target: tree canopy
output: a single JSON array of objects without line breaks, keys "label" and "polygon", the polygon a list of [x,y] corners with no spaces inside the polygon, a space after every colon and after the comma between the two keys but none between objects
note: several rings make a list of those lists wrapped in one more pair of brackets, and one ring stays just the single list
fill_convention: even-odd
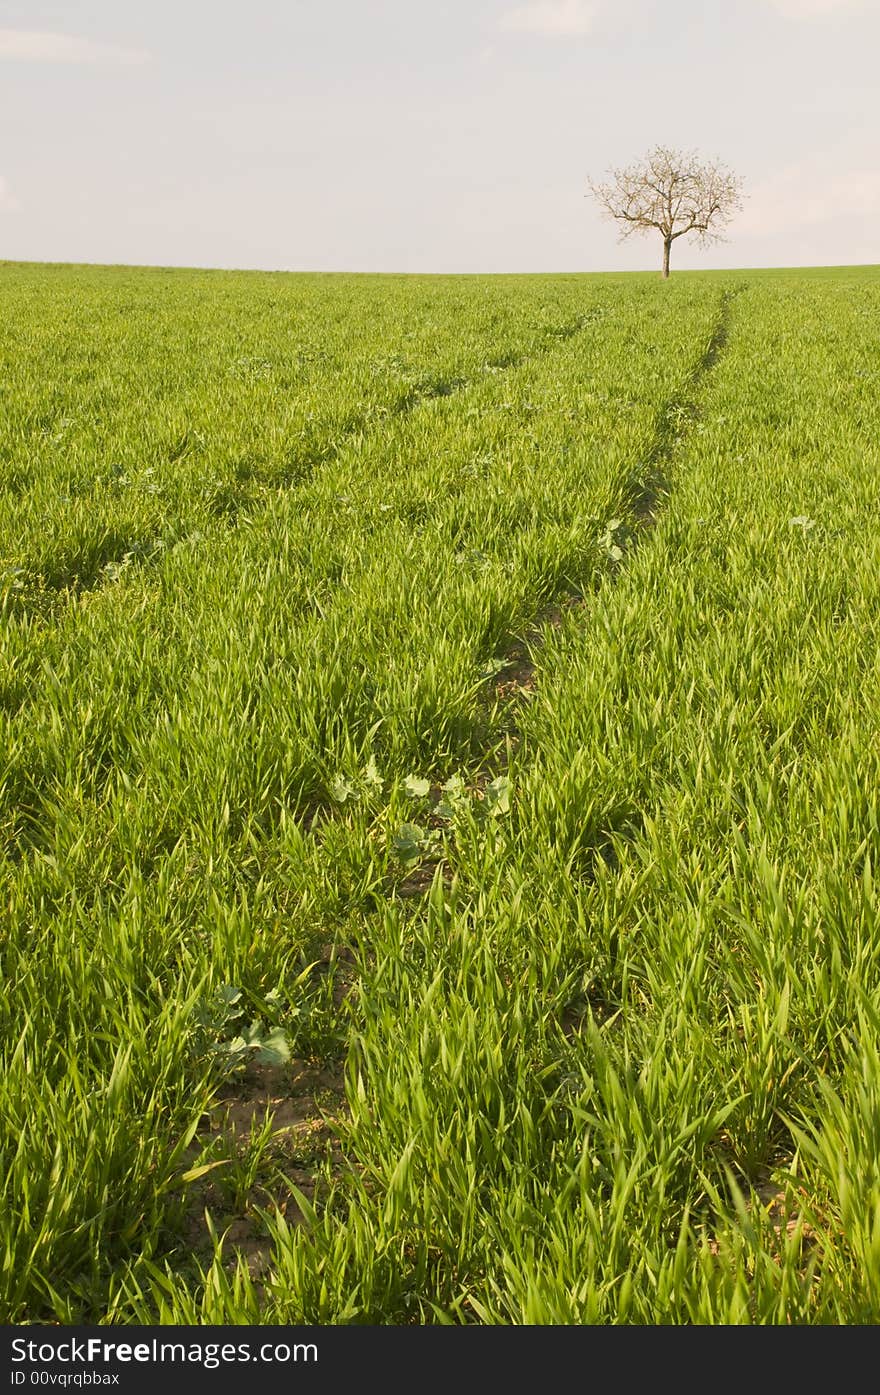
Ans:
[{"label": "tree canopy", "polygon": [[659,231],[663,240],[663,276],[668,277],[672,243],[680,237],[693,233],[704,245],[722,240],[725,228],[742,205],[742,178],[717,160],[703,160],[695,151],[681,151],[657,145],[646,156],[629,166],[609,170],[607,180],[600,182],[589,181],[591,191],[606,215],[620,224],[622,240],[637,232]]}]

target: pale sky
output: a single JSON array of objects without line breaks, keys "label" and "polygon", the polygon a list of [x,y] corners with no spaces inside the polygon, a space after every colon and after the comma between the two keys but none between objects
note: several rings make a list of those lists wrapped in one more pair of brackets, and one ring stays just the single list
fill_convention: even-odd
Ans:
[{"label": "pale sky", "polygon": [[654,269],[661,255],[657,236],[621,243],[585,193],[587,181],[663,142],[718,157],[744,176],[749,197],[725,244],[705,250],[678,240],[672,268],[880,263],[880,0],[234,0],[0,0],[0,258],[282,269],[423,272],[502,272]]}]

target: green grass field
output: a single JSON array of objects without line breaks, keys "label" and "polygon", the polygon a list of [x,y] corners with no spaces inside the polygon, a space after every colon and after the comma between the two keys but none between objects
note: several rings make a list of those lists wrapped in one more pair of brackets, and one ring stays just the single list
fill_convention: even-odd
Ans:
[{"label": "green grass field", "polygon": [[0,458],[0,685],[3,729],[0,1146],[0,1320],[135,1323],[860,1323],[880,1320],[880,277],[874,269],[624,276],[421,278],[279,275],[4,265]]}]

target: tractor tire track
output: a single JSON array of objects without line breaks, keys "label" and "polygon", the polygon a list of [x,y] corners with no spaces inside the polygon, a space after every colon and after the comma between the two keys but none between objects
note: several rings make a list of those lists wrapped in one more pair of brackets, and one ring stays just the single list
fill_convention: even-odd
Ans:
[{"label": "tractor tire track", "polygon": [[[285,469],[271,474],[254,470],[233,481],[220,491],[213,513],[213,524],[230,533],[244,522],[252,523],[274,498],[307,486],[319,471],[336,461],[356,438],[365,446],[384,428],[434,401],[452,399],[485,382],[487,375],[505,375],[515,369],[541,361],[566,342],[603,320],[610,311],[601,303],[577,317],[542,331],[537,347],[511,354],[499,350],[487,354],[484,371],[467,377],[436,378],[409,390],[394,402],[351,419],[324,447],[307,449],[301,456],[292,456]],[[79,565],[74,557],[56,567],[44,565],[34,587],[8,591],[3,599],[8,619],[35,614],[47,619],[67,597],[92,592],[114,583],[121,571],[135,561],[141,569],[164,555],[171,547],[189,542],[185,523],[177,527],[149,530],[122,538],[108,525],[105,541],[90,547]],[[193,517],[192,524],[195,529],[202,520]]]},{"label": "tractor tire track", "polygon": [[[636,548],[659,520],[663,501],[671,493],[674,459],[700,420],[703,385],[727,349],[734,301],[747,288],[743,283],[722,293],[719,315],[706,348],[678,392],[660,409],[648,449],[624,481],[626,548],[618,558],[611,554],[598,574],[591,595],[597,598],[604,589],[617,583]],[[491,711],[504,713],[501,735],[472,783],[478,789],[507,770],[510,752],[520,744],[521,736],[518,714],[537,688],[538,658],[549,627],[559,627],[564,611],[585,611],[584,625],[589,624],[586,595],[569,593],[546,606],[535,616],[524,636],[507,650],[505,669],[488,688],[486,711],[480,715],[484,725],[492,725]],[[585,876],[598,859],[614,863],[614,834],[641,826],[643,812],[629,805],[608,811],[608,816],[591,831],[580,850]],[[429,890],[430,878],[416,878],[420,892]]]}]

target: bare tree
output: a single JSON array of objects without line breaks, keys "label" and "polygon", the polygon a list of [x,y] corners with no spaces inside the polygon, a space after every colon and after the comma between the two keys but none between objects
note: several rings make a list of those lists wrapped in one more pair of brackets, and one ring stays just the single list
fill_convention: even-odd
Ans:
[{"label": "bare tree", "polygon": [[742,179],[717,161],[702,161],[694,151],[682,152],[658,145],[642,159],[630,166],[608,171],[608,181],[600,183],[589,182],[591,191],[606,215],[621,224],[621,241],[634,233],[656,229],[663,237],[663,277],[668,278],[672,243],[679,237],[693,233],[704,245],[723,240],[722,230],[742,206]]}]

